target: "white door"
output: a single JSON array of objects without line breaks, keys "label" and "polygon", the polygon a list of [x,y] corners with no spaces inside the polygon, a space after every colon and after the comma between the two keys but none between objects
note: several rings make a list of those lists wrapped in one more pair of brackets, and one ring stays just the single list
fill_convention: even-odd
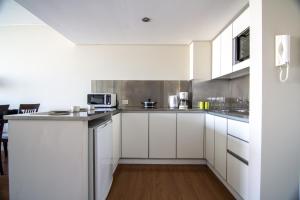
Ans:
[{"label": "white door", "polygon": [[228,119],[216,116],[215,117],[215,162],[215,168],[224,179],[226,179],[226,158],[227,152],[226,154],[227,148],[227,120]]},{"label": "white door", "polygon": [[204,135],[204,114],[200,113],[178,113],[177,116],[177,158],[203,158],[203,151],[204,143],[203,139]]},{"label": "white door", "polygon": [[125,158],[148,158],[148,113],[122,113],[122,157]]},{"label": "white door", "polygon": [[221,73],[221,39],[220,35],[214,39],[212,43],[212,79],[219,77]]},{"label": "white door", "polygon": [[176,113],[150,113],[149,116],[149,157],[152,158],[176,158]]},{"label": "white door", "polygon": [[105,200],[109,192],[112,182],[113,177],[112,176],[112,125],[111,121],[107,122],[107,123],[96,128],[95,137],[95,147],[94,145],[95,151],[95,164],[94,168],[95,172],[95,200]]},{"label": "white door", "polygon": [[232,72],[232,65],[233,67],[232,60],[232,25],[231,23],[221,34],[221,76],[228,74]]},{"label": "white door", "polygon": [[207,161],[213,166],[214,166],[214,140],[215,134],[214,116],[212,115],[206,114],[206,129],[205,146],[206,150],[205,153]]},{"label": "white door", "polygon": [[114,172],[116,168],[121,155],[121,115],[120,113],[112,116],[113,134],[113,170]]}]

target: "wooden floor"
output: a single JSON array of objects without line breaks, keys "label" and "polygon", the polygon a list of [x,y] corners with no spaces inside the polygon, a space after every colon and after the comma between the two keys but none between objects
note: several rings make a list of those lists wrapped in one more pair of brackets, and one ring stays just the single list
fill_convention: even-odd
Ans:
[{"label": "wooden floor", "polygon": [[[107,200],[197,200],[219,200],[234,199],[234,198],[225,187],[209,169],[208,166],[200,165],[119,165],[115,173],[112,187]],[[0,176],[0,200],[8,200],[8,175]],[[7,173],[7,158],[4,161],[4,169],[6,175]]]},{"label": "wooden floor", "polygon": [[234,198],[208,167],[204,165],[129,165],[119,165],[114,176],[114,181],[109,195],[108,200],[180,200],[192,200],[196,199],[211,200],[219,200],[234,199]]}]

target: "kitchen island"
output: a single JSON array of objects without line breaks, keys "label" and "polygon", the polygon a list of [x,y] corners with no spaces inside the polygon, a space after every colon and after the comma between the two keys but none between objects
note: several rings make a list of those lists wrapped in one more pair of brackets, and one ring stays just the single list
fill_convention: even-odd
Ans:
[{"label": "kitchen island", "polygon": [[9,146],[9,182],[10,198],[16,200],[20,199],[25,200],[34,199],[53,200],[51,199],[61,200],[70,199],[75,200],[92,199],[93,192],[90,185],[94,177],[89,161],[93,159],[89,153],[91,146],[89,139],[89,128],[96,125],[104,122],[110,120],[113,114],[117,114],[119,111],[111,112],[95,112],[91,113],[87,112],[73,113],[66,115],[50,115],[47,113],[42,113],[4,116],[9,122]]}]

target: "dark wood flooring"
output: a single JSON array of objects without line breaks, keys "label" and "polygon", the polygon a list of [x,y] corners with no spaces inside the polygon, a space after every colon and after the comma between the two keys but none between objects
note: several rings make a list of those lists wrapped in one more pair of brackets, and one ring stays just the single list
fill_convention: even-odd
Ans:
[{"label": "dark wood flooring", "polygon": [[107,200],[197,200],[218,200],[235,199],[208,167],[204,165],[128,165],[119,165],[114,176],[114,181],[109,195]]},{"label": "dark wood flooring", "polygon": [[[220,200],[235,199],[221,182],[217,178],[210,170],[207,166],[200,165],[119,165],[115,173],[112,187],[107,200],[197,200]],[[8,200],[8,177],[7,173],[8,169],[8,159],[3,159],[5,176],[0,176],[0,200]]]}]

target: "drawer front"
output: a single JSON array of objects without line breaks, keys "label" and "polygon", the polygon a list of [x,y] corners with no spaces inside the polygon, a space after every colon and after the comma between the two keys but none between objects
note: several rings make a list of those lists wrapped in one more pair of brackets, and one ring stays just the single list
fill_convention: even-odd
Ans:
[{"label": "drawer front", "polygon": [[228,119],[228,134],[234,136],[243,140],[249,142],[249,123],[242,122]]},{"label": "drawer front", "polygon": [[228,147],[227,145],[228,150],[229,150],[240,157],[246,160],[247,161],[249,161],[249,143],[246,142],[236,138],[229,135],[228,136]]},{"label": "drawer front", "polygon": [[248,165],[240,161],[229,153],[227,153],[227,166],[228,164],[227,171],[227,181],[234,189],[243,199],[247,199],[248,195]]}]

